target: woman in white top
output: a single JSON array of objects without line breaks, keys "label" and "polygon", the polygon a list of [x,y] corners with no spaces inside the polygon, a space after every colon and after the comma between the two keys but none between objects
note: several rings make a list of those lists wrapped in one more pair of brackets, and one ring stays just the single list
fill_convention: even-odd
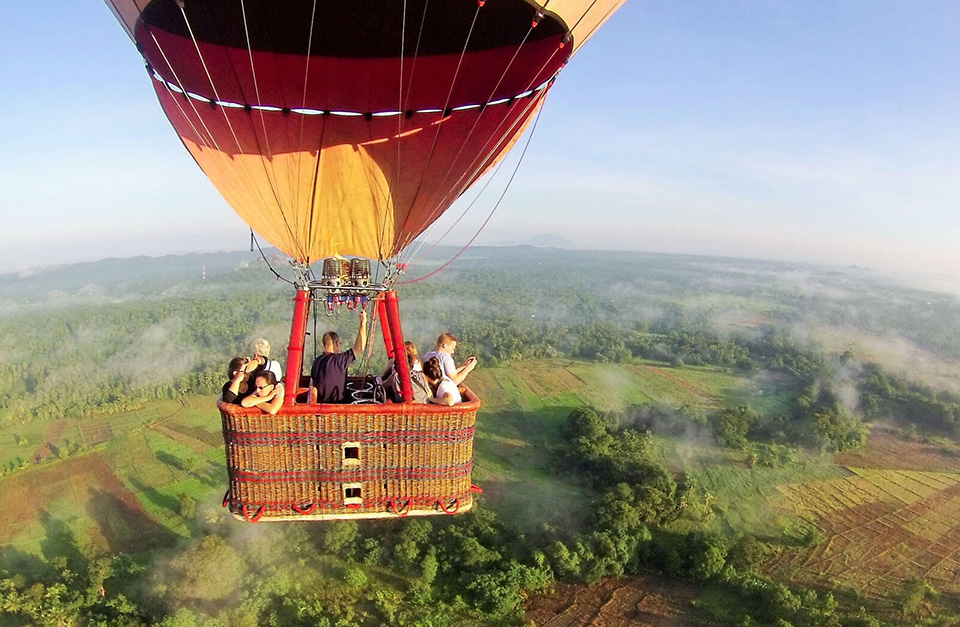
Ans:
[{"label": "woman in white top", "polygon": [[447,406],[451,406],[462,402],[462,398],[456,383],[448,377],[443,371],[439,361],[436,357],[432,357],[423,364],[424,373],[434,392],[434,396],[429,399],[429,402]]}]

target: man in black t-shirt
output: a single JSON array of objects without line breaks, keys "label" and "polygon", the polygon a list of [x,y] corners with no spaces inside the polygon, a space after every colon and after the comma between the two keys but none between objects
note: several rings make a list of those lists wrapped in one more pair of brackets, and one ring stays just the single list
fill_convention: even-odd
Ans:
[{"label": "man in black t-shirt", "polygon": [[358,333],[353,346],[348,350],[340,352],[341,343],[338,334],[332,331],[325,333],[323,337],[324,353],[317,357],[311,368],[311,383],[310,398],[311,402],[324,403],[344,403],[344,394],[348,369],[351,363],[360,356],[366,346],[367,332],[366,327],[367,317],[366,310],[359,310],[360,322]]}]

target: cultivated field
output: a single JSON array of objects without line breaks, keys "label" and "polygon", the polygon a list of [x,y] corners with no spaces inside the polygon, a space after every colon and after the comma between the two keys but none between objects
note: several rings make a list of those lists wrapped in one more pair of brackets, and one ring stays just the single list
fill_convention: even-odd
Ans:
[{"label": "cultivated field", "polygon": [[[748,467],[741,455],[713,446],[706,428],[681,437],[656,440],[670,467],[687,472],[710,498],[700,518],[685,517],[677,524],[686,528],[706,528],[729,534],[748,532],[781,547],[768,564],[769,573],[804,584],[855,589],[867,599],[888,604],[909,576],[924,578],[948,600],[960,594],[960,447],[946,442],[907,441],[894,430],[875,428],[864,451],[830,457],[804,455],[780,468]],[[0,480],[0,500],[17,506],[0,509],[0,561],[27,569],[40,563],[36,556],[58,555],[74,549],[95,556],[168,544],[195,533],[197,522],[184,520],[178,512],[182,494],[195,498],[202,512],[219,504],[226,482],[219,420],[210,398],[192,397],[176,401],[159,401],[132,412],[8,428],[0,433],[0,453],[10,459],[43,451],[47,457]],[[634,403],[667,402],[708,410],[735,395],[755,399],[758,383],[712,368],[668,368],[655,364],[590,364],[567,360],[545,360],[476,371],[468,381],[484,400],[475,441],[474,482],[485,490],[481,503],[531,531],[546,523],[575,527],[592,495],[564,481],[556,466],[559,427],[572,409],[605,401],[611,409]],[[647,580],[564,590],[551,600],[536,599],[531,615],[540,625],[650,625],[702,624],[690,603],[696,591],[661,590]],[[85,452],[58,460],[56,450],[79,437],[88,444]],[[764,381],[765,394],[757,401],[766,404],[777,389]],[[820,540],[801,547],[810,530],[819,530]]]},{"label": "cultivated field", "polygon": [[[0,560],[8,564],[17,563],[23,568],[40,567],[40,562],[30,556],[64,555],[76,550],[90,557],[125,552],[136,552],[173,542],[177,536],[189,535],[190,527],[178,514],[180,495],[185,493],[200,501],[212,501],[225,482],[219,421],[208,397],[157,403],[132,412],[49,423],[34,451],[41,453],[39,461],[0,480],[0,501],[17,506],[0,509]],[[84,433],[88,436],[110,432],[109,440],[86,439],[92,449],[62,460],[51,453],[64,447],[64,443]]]},{"label": "cultivated field", "polygon": [[821,533],[822,540],[812,546],[784,551],[767,565],[770,573],[813,585],[836,584],[856,591],[891,612],[896,610],[896,595],[910,578],[923,579],[941,594],[937,597],[946,609],[955,613],[960,587],[960,460],[955,455],[956,445],[911,442],[879,428],[872,433],[866,451],[857,455],[838,455],[837,460],[846,463],[858,461],[862,466],[846,466],[850,473],[844,477],[781,485],[772,503],[777,510],[798,516]]},{"label": "cultivated field", "polygon": [[829,579],[852,586],[874,601],[890,603],[891,591],[900,590],[909,578],[922,578],[942,593],[954,595],[960,592],[960,528],[956,525],[960,517],[960,474],[911,471],[856,470],[856,474],[843,480],[813,483],[784,489],[781,505],[794,511],[823,530],[825,540],[817,546],[793,552],[786,552],[770,565],[771,572],[785,574],[797,580],[814,583]]},{"label": "cultivated field", "polygon": [[526,617],[540,627],[705,627],[716,625],[701,614],[692,606],[700,591],[694,586],[686,586],[673,581],[667,583],[651,578],[636,578],[628,580],[607,580],[593,587],[557,584],[551,594],[537,595],[531,599]]}]

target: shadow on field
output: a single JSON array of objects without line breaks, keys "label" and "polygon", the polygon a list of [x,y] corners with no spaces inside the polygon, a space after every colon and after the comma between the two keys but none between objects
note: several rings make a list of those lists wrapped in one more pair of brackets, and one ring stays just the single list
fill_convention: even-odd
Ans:
[{"label": "shadow on field", "polygon": [[204,466],[192,474],[206,486],[210,488],[224,488],[228,483],[228,477],[225,465],[208,460]]},{"label": "shadow on field", "polygon": [[85,572],[89,562],[88,558],[81,552],[74,534],[65,522],[54,517],[47,510],[40,509],[38,517],[45,532],[44,536],[39,545],[41,556],[27,553],[9,545],[0,547],[0,572],[26,576],[34,579],[53,580],[65,567],[75,573]]},{"label": "shadow on field", "polygon": [[557,472],[558,450],[562,443],[561,426],[574,407],[551,406],[531,411],[514,410],[480,411],[474,447],[474,479],[484,491],[485,505],[517,523],[527,532],[540,527],[543,523],[579,527],[583,504],[590,499],[581,487],[574,485]]},{"label": "shadow on field", "polygon": [[179,510],[180,504],[178,499],[162,494],[155,489],[144,484],[134,477],[128,477],[129,481],[138,492],[143,494],[150,502],[160,508],[170,512],[172,514],[176,514]]},{"label": "shadow on field", "polygon": [[141,509],[130,505],[108,492],[94,489],[87,505],[87,513],[97,524],[112,554],[123,552],[133,553],[163,546],[172,546],[175,542],[176,536],[167,529],[153,520]]},{"label": "shadow on field", "polygon": [[493,509],[503,519],[518,527],[526,534],[536,533],[542,529],[544,525],[561,526],[567,531],[574,533],[583,530],[591,512],[584,504],[590,502],[579,488],[560,482],[545,483],[540,481],[507,481],[486,479],[482,483],[483,495],[477,499],[477,507]]},{"label": "shadow on field", "polygon": [[155,454],[158,459],[169,466],[177,470],[183,471],[187,471],[184,462],[179,458],[165,451],[155,451]]},{"label": "shadow on field", "polygon": [[52,516],[45,510],[40,510],[39,519],[45,531],[45,537],[40,543],[40,549],[45,561],[49,563],[56,561],[65,561],[66,566],[75,573],[85,572],[88,562],[87,557],[80,551],[76,537],[73,532],[65,522]]},{"label": "shadow on field", "polygon": [[503,437],[524,439],[532,442],[556,440],[560,435],[560,428],[568,415],[577,407],[565,406],[550,406],[532,410],[508,409],[492,411],[481,409],[478,419],[478,429],[491,435]]},{"label": "shadow on field", "polygon": [[51,566],[36,555],[27,553],[8,545],[0,547],[0,573],[12,575],[21,575],[34,579],[47,578],[53,574]]}]

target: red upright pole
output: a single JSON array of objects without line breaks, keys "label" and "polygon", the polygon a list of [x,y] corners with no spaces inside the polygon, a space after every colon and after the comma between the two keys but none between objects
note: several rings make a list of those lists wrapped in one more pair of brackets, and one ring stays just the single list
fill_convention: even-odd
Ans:
[{"label": "red upright pole", "polygon": [[310,290],[298,288],[294,303],[294,313],[291,328],[285,379],[285,391],[284,406],[294,406],[299,389],[302,367],[305,335],[310,303]]},{"label": "red upright pole", "polygon": [[380,319],[386,350],[387,358],[394,359],[394,347],[389,319],[386,306],[385,297],[382,296],[376,299],[378,311],[378,315]]},{"label": "red upright pole", "polygon": [[399,377],[403,402],[412,402],[413,398],[412,389],[410,381],[410,372],[405,350],[400,318],[397,294],[392,290],[385,293],[385,306],[394,347],[394,361]]}]

